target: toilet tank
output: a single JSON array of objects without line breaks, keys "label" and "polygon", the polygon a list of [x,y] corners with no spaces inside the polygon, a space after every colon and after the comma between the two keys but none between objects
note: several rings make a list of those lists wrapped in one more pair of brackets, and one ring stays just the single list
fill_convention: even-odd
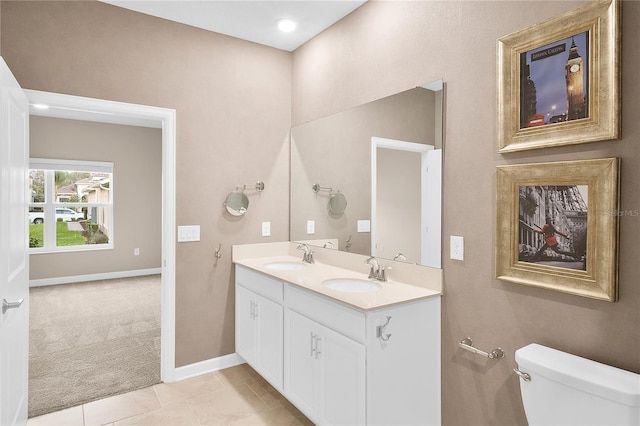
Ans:
[{"label": "toilet tank", "polygon": [[605,425],[609,426],[626,425],[640,426],[640,375],[586,359],[537,344],[531,344],[516,351],[515,358],[519,370],[530,375],[531,381],[520,380],[521,395],[527,419],[530,426],[543,425]]}]

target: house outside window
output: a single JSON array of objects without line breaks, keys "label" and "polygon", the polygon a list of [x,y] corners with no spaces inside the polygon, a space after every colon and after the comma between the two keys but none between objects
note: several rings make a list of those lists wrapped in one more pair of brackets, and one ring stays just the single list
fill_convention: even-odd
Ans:
[{"label": "house outside window", "polygon": [[46,253],[66,251],[109,249],[113,248],[113,163],[88,161],[62,160],[31,158],[29,176],[31,199],[28,212],[29,224],[29,244],[32,253]]}]

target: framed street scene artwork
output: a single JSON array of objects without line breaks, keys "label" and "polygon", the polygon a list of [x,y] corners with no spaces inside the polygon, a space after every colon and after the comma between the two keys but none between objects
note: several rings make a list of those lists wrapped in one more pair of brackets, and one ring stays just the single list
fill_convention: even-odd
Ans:
[{"label": "framed street scene artwork", "polygon": [[618,199],[618,158],[502,166],[497,167],[497,207],[496,278],[510,282],[549,289],[612,302],[617,301]]},{"label": "framed street scene artwork", "polygon": [[501,38],[497,42],[498,64],[497,88],[498,112],[498,152],[507,152],[616,139],[620,138],[620,12],[621,6],[619,0],[598,0],[532,27]]}]

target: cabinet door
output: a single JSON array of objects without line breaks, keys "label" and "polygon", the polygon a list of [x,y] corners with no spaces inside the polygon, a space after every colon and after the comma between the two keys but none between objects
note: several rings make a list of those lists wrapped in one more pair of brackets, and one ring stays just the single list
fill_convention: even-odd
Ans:
[{"label": "cabinet door", "polygon": [[285,369],[284,373],[285,381],[284,386],[285,396],[299,409],[313,421],[316,417],[317,409],[317,379],[318,365],[315,355],[315,349],[318,325],[313,321],[291,310],[285,310],[285,352],[284,359]]},{"label": "cabinet door", "polygon": [[251,365],[255,367],[256,357],[256,343],[255,332],[254,309],[254,293],[241,286],[236,285],[236,352]]},{"label": "cabinet door", "polygon": [[366,401],[365,388],[365,346],[354,341],[330,329],[321,326],[319,339],[317,345],[319,368],[319,419],[321,424],[340,425],[356,425],[365,424]]},{"label": "cabinet door", "polygon": [[254,316],[256,320],[257,329],[256,340],[258,356],[258,364],[257,371],[277,389],[282,391],[283,379],[283,307],[276,303],[261,296],[255,295]]}]

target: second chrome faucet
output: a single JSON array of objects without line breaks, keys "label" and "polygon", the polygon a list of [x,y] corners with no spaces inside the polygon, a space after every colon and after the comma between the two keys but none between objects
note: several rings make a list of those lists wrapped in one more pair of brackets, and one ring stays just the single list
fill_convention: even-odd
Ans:
[{"label": "second chrome faucet", "polygon": [[313,256],[314,252],[310,250],[307,244],[299,244],[297,247],[298,250],[302,250],[304,252],[303,257],[303,262],[311,264],[315,262]]},{"label": "second chrome faucet", "polygon": [[369,273],[369,277],[379,281],[386,282],[387,280],[385,268],[380,266],[377,259],[375,257],[371,256],[364,262],[372,267],[371,268]]}]

